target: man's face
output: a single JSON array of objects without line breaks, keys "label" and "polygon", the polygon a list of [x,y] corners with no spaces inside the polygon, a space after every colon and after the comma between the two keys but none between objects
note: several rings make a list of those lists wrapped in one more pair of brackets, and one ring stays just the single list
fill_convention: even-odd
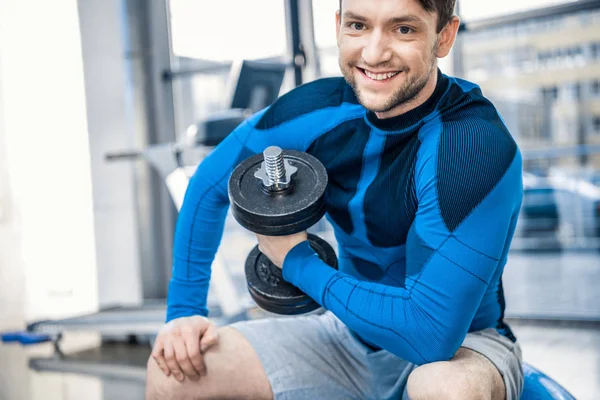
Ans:
[{"label": "man's face", "polygon": [[400,105],[407,104],[417,96],[436,72],[438,47],[437,20],[437,13],[426,12],[417,0],[343,0],[341,15],[337,15],[337,32],[339,52],[339,62],[342,73],[348,83],[354,90],[361,104],[369,110],[380,113],[385,113]]}]

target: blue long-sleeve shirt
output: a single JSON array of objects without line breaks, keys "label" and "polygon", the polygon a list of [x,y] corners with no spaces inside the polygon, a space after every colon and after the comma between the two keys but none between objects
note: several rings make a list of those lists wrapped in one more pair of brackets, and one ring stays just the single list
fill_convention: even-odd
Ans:
[{"label": "blue long-sleeve shirt", "polygon": [[450,359],[461,344],[468,332],[493,327],[512,340],[516,340],[503,318],[505,305],[501,278],[522,201],[522,163],[519,149],[493,105],[483,96],[479,87],[466,81],[446,76],[439,72],[435,92],[424,104],[398,117],[381,120],[359,104],[352,90],[342,78],[321,79],[294,89],[240,125],[202,162],[190,182],[176,227],[173,273],[169,291],[167,320],[196,314],[207,315],[206,302],[211,264],[221,239],[228,205],[227,184],[229,176],[238,163],[272,145],[308,152],[325,164],[329,176],[327,215],[338,242],[339,270],[334,270],[322,262],[305,241],[293,248],[284,260],[283,276],[337,316],[363,340],[417,364]]}]

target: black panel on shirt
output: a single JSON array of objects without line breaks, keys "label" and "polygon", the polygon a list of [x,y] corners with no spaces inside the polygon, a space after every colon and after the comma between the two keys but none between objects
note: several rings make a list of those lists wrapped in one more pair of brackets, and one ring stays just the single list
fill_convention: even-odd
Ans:
[{"label": "black panel on shirt", "polygon": [[391,135],[387,137],[377,176],[367,190],[365,196],[365,212],[367,235],[372,244],[379,247],[395,247],[405,243],[409,228],[414,220],[418,203],[416,196],[414,173],[417,153],[420,145],[417,135],[412,133],[400,135]]},{"label": "black panel on shirt", "polygon": [[516,338],[509,325],[506,324],[504,320],[505,308],[505,299],[502,281],[502,278],[500,278],[497,289],[498,302],[500,307],[501,313],[497,323],[496,328],[498,332],[509,339],[513,342],[516,342]]},{"label": "black panel on shirt", "polygon": [[441,112],[446,115],[453,112],[452,107],[457,109],[473,101],[473,98],[478,98],[481,94],[480,90],[475,87],[468,92],[465,92],[459,85],[455,84],[451,84],[447,90],[446,94],[441,98],[437,105],[437,109]]},{"label": "black panel on shirt", "polygon": [[380,281],[385,275],[387,271],[384,267],[372,262],[353,256],[349,256],[351,262],[356,271],[360,273],[363,277],[371,281]]},{"label": "black panel on shirt", "polygon": [[342,77],[320,79],[303,85],[296,88],[277,99],[269,108],[256,125],[256,129],[263,130],[270,129],[291,120],[306,114],[328,107],[335,107],[340,105],[344,102],[359,104],[351,88]]},{"label": "black panel on shirt", "polygon": [[343,123],[319,137],[308,147],[307,152],[320,160],[327,169],[329,179],[328,188],[328,206],[327,210],[332,219],[339,225],[342,230],[348,234],[353,233],[353,226],[348,207],[350,201],[356,193],[362,169],[362,155],[369,137],[370,127],[365,123],[364,118],[360,117]]},{"label": "black panel on shirt", "polygon": [[420,274],[422,270],[436,252],[436,250],[428,245],[417,233],[414,225],[411,225],[412,234],[410,235],[406,244],[406,276],[412,276],[414,280],[416,276]]},{"label": "black panel on shirt", "polygon": [[500,119],[495,109],[485,98],[471,100],[472,104],[453,114],[449,120],[442,119],[442,131],[439,146],[437,172],[437,184],[438,200],[442,217],[449,232],[454,231],[461,223],[480,203],[492,190],[502,178],[514,159],[517,149],[516,143]]}]

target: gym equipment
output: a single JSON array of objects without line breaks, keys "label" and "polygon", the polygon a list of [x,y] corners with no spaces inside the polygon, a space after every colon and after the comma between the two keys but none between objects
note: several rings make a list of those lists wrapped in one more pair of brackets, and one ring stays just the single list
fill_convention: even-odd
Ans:
[{"label": "gym equipment", "polygon": [[[318,309],[320,305],[296,287],[283,280],[281,269],[275,266],[256,246],[250,253],[246,261],[245,268],[248,289],[252,297],[258,306],[270,312],[282,315],[295,315],[307,313]],[[337,270],[337,257],[331,246],[324,240],[313,234],[309,234],[308,239],[310,245],[324,262]]]},{"label": "gym equipment", "polygon": [[[270,146],[262,153],[249,158],[238,165],[233,172],[228,183],[228,189],[232,214],[243,227],[255,233],[271,236],[283,236],[303,231],[311,227],[322,218],[326,210],[326,189],[328,180],[325,167],[314,157],[306,153],[295,151],[284,151],[276,146]],[[262,254],[256,245],[246,260],[245,271],[249,293],[258,306],[269,312],[285,315],[296,315],[310,312],[319,308],[318,303],[294,286],[284,281],[281,270]],[[309,243],[323,261],[337,270],[337,257],[331,246],[324,240],[309,233]]]},{"label": "gym equipment", "polygon": [[[120,340],[129,340],[133,338],[137,341],[142,342],[150,341],[164,324],[166,312],[166,306],[163,301],[148,301],[141,306],[125,307],[107,307],[95,313],[64,319],[38,321],[27,325],[26,329],[22,331],[0,332],[0,342],[6,342],[19,343],[25,346],[51,341],[57,353],[61,353],[61,346],[64,332],[96,332],[107,338],[114,338]],[[218,298],[213,297],[208,300],[211,311],[211,320],[221,326],[248,319],[245,311],[234,314],[227,314],[222,308]]]},{"label": "gym equipment", "polygon": [[328,180],[326,169],[314,156],[298,151],[282,151],[279,147],[271,146],[265,150],[263,154],[258,154],[245,160],[234,169],[228,184],[228,191],[233,216],[244,228],[259,234],[271,236],[283,236],[306,230],[320,220],[326,212],[326,189]]}]

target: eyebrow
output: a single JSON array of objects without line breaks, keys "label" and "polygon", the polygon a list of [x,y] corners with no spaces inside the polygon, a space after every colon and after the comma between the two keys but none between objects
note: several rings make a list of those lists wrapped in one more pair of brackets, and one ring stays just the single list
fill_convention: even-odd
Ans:
[{"label": "eyebrow", "polygon": [[[393,24],[411,22],[415,22],[419,23],[423,22],[422,19],[414,15],[409,14],[401,17],[395,17],[388,20],[388,24]],[[351,11],[346,11],[343,15],[344,18],[351,19],[363,22],[365,22],[368,20],[366,18],[360,15],[352,13]]]}]

